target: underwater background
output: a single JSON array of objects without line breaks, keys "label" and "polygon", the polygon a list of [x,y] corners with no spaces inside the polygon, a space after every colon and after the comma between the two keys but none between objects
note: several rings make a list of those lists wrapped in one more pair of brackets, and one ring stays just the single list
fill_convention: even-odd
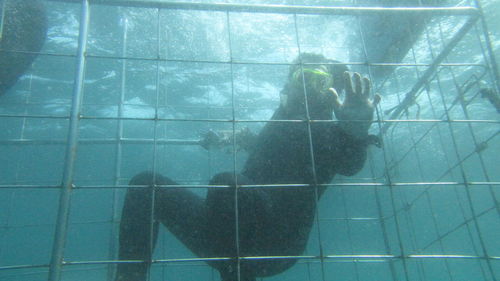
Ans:
[{"label": "underwater background", "polygon": [[[242,168],[247,154],[230,146],[207,150],[197,143],[209,131],[232,131],[234,115],[236,129],[260,130],[280,103],[279,93],[287,78],[289,64],[302,52],[318,53],[341,62],[363,62],[363,43],[374,52],[386,47],[387,38],[364,42],[361,33],[375,27],[366,16],[313,15],[185,10],[91,5],[82,105],[66,244],[62,280],[111,280],[113,266],[102,262],[116,259],[117,229],[127,183],[137,172],[154,170],[185,185],[206,185],[213,174]],[[313,229],[305,256],[331,256],[324,259],[304,259],[288,271],[262,280],[302,281],[307,280],[442,280],[465,281],[500,280],[500,164],[500,113],[479,91],[499,84],[491,74],[482,24],[479,20],[451,51],[419,93],[418,98],[395,119],[409,122],[374,122],[370,132],[377,135],[383,129],[383,148],[371,147],[364,169],[353,177],[337,176],[320,201],[317,222]],[[53,245],[61,182],[66,164],[65,157],[76,65],[81,4],[61,1],[44,1],[49,22],[47,41],[33,65],[9,91],[0,97],[0,281],[47,280]],[[383,97],[377,115],[378,120],[393,120],[390,115],[468,18],[467,16],[433,16],[402,61],[408,65],[372,78],[374,89]],[[150,280],[219,280],[219,274],[201,261],[153,263]],[[154,259],[187,259],[196,257],[162,227]],[[500,60],[500,0],[481,0],[494,54]],[[206,3],[275,4],[330,6],[361,6],[377,1],[255,1],[195,1]],[[366,76],[372,71],[364,63],[353,63],[349,68]],[[449,0],[444,6],[469,6],[476,2]],[[204,195],[206,188],[196,188],[195,192]],[[381,24],[387,30],[396,27]]]}]

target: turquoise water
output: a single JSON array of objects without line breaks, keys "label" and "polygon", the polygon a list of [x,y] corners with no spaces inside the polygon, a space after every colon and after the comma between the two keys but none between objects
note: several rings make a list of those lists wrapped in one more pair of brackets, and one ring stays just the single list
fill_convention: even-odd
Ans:
[{"label": "turquoise water", "polygon": [[[138,172],[153,169],[183,184],[204,185],[215,173],[240,169],[248,154],[241,150],[234,155],[231,147],[209,150],[187,143],[199,140],[208,130],[232,130],[232,122],[219,122],[233,118],[250,121],[236,123],[236,129],[247,127],[257,133],[280,104],[279,92],[287,78],[288,64],[301,52],[315,52],[343,62],[362,62],[362,43],[359,26],[366,17],[236,13],[177,10],[91,5],[87,53],[78,146],[75,165],[68,232],[64,258],[68,263],[115,260],[117,229],[125,188],[110,188],[124,186]],[[436,76],[432,76],[415,102],[397,119],[414,121],[392,125],[383,136],[384,149],[371,148],[364,169],[353,177],[336,177],[334,183],[356,184],[331,186],[320,200],[317,222],[313,228],[305,256],[331,256],[321,263],[319,259],[304,259],[285,273],[263,280],[436,280],[500,280],[500,222],[499,116],[492,104],[478,94],[481,87],[494,88],[494,81],[483,65],[490,62],[483,55],[484,39],[480,23],[453,49]],[[0,201],[0,280],[47,280],[57,214],[59,191],[53,187],[60,185],[66,165],[65,154],[72,94],[76,62],[74,57],[78,44],[80,4],[45,1],[50,27],[42,53],[16,85],[0,98]],[[374,87],[383,98],[378,113],[380,120],[392,119],[389,110],[398,105],[450,39],[464,23],[464,16],[434,17],[402,61],[413,66],[399,67],[390,75],[373,78]],[[219,280],[219,274],[202,262],[184,262],[152,265],[151,280]],[[114,268],[104,264],[64,266],[62,280],[109,280]],[[162,228],[154,259],[188,259],[196,256]],[[500,29],[496,20],[500,15],[500,1],[484,0],[483,4],[494,53],[500,59]],[[352,6],[353,1],[222,1],[228,3]],[[365,65],[355,64],[350,68],[367,76],[371,72]],[[458,103],[459,89],[464,89],[465,108]],[[384,123],[374,123],[370,132],[377,135]],[[368,48],[377,51],[380,42],[365,42]],[[454,120],[477,120],[473,122],[435,122],[448,118]],[[468,6],[468,1],[450,1],[451,5]],[[23,264],[37,267],[8,269]],[[194,191],[203,196],[207,190],[199,188]],[[166,140],[183,141],[174,145]],[[214,121],[185,121],[194,119]]]}]

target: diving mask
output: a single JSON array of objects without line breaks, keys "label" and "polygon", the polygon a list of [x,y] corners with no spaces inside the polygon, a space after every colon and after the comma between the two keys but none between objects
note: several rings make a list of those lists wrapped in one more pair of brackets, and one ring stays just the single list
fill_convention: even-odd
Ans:
[{"label": "diving mask", "polygon": [[[325,66],[321,66],[314,68],[308,68],[304,67],[298,69],[294,72],[292,77],[294,82],[302,86],[305,79],[307,87],[317,92],[323,93],[327,91],[329,88],[333,87],[333,78],[331,74],[327,70]],[[304,75],[304,81],[302,76],[302,70]]]}]

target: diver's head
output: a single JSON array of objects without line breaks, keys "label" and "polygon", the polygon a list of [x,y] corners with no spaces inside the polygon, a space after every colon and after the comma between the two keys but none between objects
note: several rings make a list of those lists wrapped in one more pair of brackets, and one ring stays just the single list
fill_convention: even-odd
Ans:
[{"label": "diver's head", "polygon": [[287,82],[281,94],[282,106],[285,107],[289,114],[296,116],[298,118],[305,116],[305,98],[307,95],[309,114],[312,119],[331,119],[333,108],[333,97],[331,93],[328,89],[334,87],[339,94],[344,88],[344,82],[343,73],[349,69],[337,61],[326,59],[323,55],[308,53],[302,53],[294,62],[290,69]]}]

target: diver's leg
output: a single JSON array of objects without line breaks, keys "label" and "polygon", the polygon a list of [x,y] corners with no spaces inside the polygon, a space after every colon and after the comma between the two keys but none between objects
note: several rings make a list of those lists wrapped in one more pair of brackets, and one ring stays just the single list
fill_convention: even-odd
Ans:
[{"label": "diver's leg", "polygon": [[197,256],[202,258],[210,256],[210,244],[207,237],[207,216],[205,200],[200,196],[185,188],[169,188],[157,190],[156,195],[155,218],[167,227],[169,231],[173,234],[190,250]]},{"label": "diver's leg", "polygon": [[[130,188],[127,192],[125,199],[120,225],[119,244],[119,260],[143,260],[143,263],[118,263],[116,281],[145,281],[150,264],[148,262],[151,258],[158,232],[158,223],[152,221],[152,201],[154,189],[152,189],[154,178],[153,174],[149,172],[144,172],[135,176],[129,183],[129,185],[147,185],[152,187],[150,188]],[[174,184],[171,180],[160,175],[156,175],[156,184]]]},{"label": "diver's leg", "polygon": [[[254,271],[249,269],[245,266],[241,266],[239,271],[240,279],[238,279],[238,263],[236,259],[238,255],[237,246],[239,242],[239,255],[245,255],[246,250],[253,245],[253,232],[257,226],[256,218],[252,215],[259,211],[253,208],[258,207],[254,202],[260,198],[255,190],[239,190],[236,197],[236,181],[232,172],[216,174],[209,183],[212,185],[227,185],[230,187],[209,189],[207,196],[207,207],[209,231],[208,235],[213,248],[213,255],[220,257],[230,257],[235,259],[230,260],[218,261],[212,262],[212,266],[218,269],[220,273],[222,281],[255,281],[255,275]],[[236,238],[236,225],[235,198],[238,198],[238,205],[239,213],[238,217],[239,241]],[[242,175],[236,174],[238,185],[251,184],[250,180]]]},{"label": "diver's leg", "polygon": [[242,273],[240,275],[240,279],[238,280],[236,272],[233,272],[221,271],[221,280],[224,281],[256,281],[256,277],[246,275]]},{"label": "diver's leg", "polygon": [[[144,263],[124,263],[118,265],[116,281],[145,281],[150,264],[146,261],[151,260],[158,232],[158,221],[166,225],[168,229],[192,251],[199,256],[205,256],[207,245],[205,237],[206,214],[203,200],[188,190],[180,188],[163,188],[159,189],[147,188],[134,189],[130,188],[127,193],[120,223],[119,260],[144,260]],[[130,181],[129,185],[146,185],[151,186],[155,183],[159,185],[166,184],[177,184],[170,179],[157,174],[155,179],[151,172],[144,172],[137,175]],[[154,222],[152,222],[152,204],[153,192],[154,196]]]}]

